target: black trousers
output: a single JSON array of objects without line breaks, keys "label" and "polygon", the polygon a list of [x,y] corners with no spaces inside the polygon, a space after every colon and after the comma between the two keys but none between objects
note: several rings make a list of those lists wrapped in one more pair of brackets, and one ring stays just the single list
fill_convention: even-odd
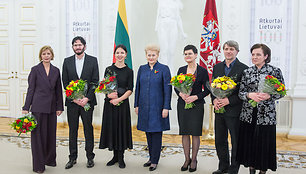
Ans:
[{"label": "black trousers", "polygon": [[149,150],[150,160],[152,164],[158,164],[158,163],[160,156],[162,144],[162,132],[146,132],[147,141]]},{"label": "black trousers", "polygon": [[68,105],[67,103],[67,113],[69,129],[69,148],[70,154],[68,159],[73,160],[77,159],[78,154],[77,141],[78,136],[79,120],[79,116],[81,116],[84,131],[85,139],[85,147],[87,159],[93,159],[95,155],[93,152],[94,144],[93,126],[92,125],[93,111],[94,107],[93,106],[86,112],[83,107],[77,105],[77,104],[73,103],[69,103]]},{"label": "black trousers", "polygon": [[43,113],[33,113],[37,121],[37,126],[31,133],[31,147],[32,153],[33,167],[33,171],[44,171],[45,169],[45,165],[55,166],[56,164],[56,135],[57,119],[55,111],[54,113],[47,114]]},{"label": "black trousers", "polygon": [[[239,169],[239,165],[236,158],[237,154],[238,137],[239,133],[239,117],[233,117],[225,116],[222,114],[216,114],[215,119],[215,143],[217,154],[219,161],[219,170],[226,171],[231,174],[233,173],[234,174],[238,173]],[[231,161],[230,158],[229,152],[228,137],[228,132],[230,133],[231,139],[232,150],[231,157]]]}]

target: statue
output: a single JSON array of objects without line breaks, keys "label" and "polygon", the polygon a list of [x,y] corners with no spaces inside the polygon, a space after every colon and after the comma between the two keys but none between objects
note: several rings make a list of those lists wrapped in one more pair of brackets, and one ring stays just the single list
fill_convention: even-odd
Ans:
[{"label": "statue", "polygon": [[183,29],[182,21],[180,15],[180,11],[183,7],[183,5],[180,0],[157,0],[158,6],[156,24],[155,29],[157,32],[160,48],[159,62],[168,65],[171,71],[172,74],[173,72],[173,62],[176,45],[179,31],[184,40],[187,36]]}]

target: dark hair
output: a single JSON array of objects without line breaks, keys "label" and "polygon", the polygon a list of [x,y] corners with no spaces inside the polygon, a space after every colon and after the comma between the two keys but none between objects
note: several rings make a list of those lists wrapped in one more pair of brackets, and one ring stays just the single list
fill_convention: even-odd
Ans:
[{"label": "dark hair", "polygon": [[223,51],[226,45],[228,45],[228,47],[234,47],[236,51],[240,52],[239,51],[239,45],[236,41],[232,40],[228,40],[230,41],[226,41],[223,45]]},{"label": "dark hair", "polygon": [[85,47],[86,43],[86,42],[84,38],[80,36],[75,36],[77,37],[74,37],[72,41],[72,46],[77,40],[81,40],[80,41]]},{"label": "dark hair", "polygon": [[192,50],[194,54],[197,54],[198,52],[197,48],[193,45],[188,45],[184,47],[184,52],[188,50]]},{"label": "dark hair", "polygon": [[268,46],[264,44],[258,44],[260,43],[253,45],[250,50],[251,54],[253,50],[259,48],[261,48],[264,54],[264,56],[268,55],[267,58],[266,60],[265,58],[265,63],[269,63],[271,60],[271,50]]},{"label": "dark hair", "polygon": [[120,44],[116,46],[114,50],[114,55],[116,51],[118,48],[122,48],[127,54],[127,49],[125,45],[121,44]]}]

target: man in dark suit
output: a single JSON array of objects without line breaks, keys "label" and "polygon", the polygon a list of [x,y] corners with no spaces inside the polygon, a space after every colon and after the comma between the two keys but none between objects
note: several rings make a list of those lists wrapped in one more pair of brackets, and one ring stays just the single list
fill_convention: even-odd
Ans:
[{"label": "man in dark suit", "polygon": [[[216,147],[217,155],[219,159],[219,163],[218,170],[213,172],[213,174],[221,174],[226,173],[233,174],[237,174],[239,170],[239,165],[236,159],[237,148],[239,131],[239,118],[241,110],[242,105],[242,101],[238,98],[239,86],[243,71],[248,68],[248,66],[240,62],[237,57],[236,57],[239,51],[239,44],[235,41],[231,40],[224,43],[223,48],[225,59],[223,62],[221,62],[214,66],[212,78],[220,77],[224,75],[230,77],[238,84],[231,95],[225,98],[221,99],[212,96],[212,100],[215,110],[217,110],[224,106],[225,110],[225,113],[215,113],[215,143]],[[230,132],[232,149],[231,158],[230,162],[228,143],[228,132]]]},{"label": "man in dark suit", "polygon": [[[90,168],[94,166],[94,162],[93,160],[95,155],[93,152],[94,145],[94,141],[92,121],[94,106],[97,104],[93,86],[94,83],[98,83],[99,79],[99,73],[97,59],[98,58],[85,54],[86,45],[86,41],[82,37],[78,36],[72,40],[72,47],[75,53],[75,55],[65,58],[63,66],[62,78],[63,82],[64,88],[73,80],[81,79],[86,81],[88,85],[88,90],[85,96],[81,99],[75,100],[71,100],[67,98],[65,104],[67,107],[67,113],[69,129],[69,152],[70,150],[69,161],[64,168],[69,169],[76,163],[77,155],[77,142],[79,122],[79,117],[80,115],[82,120],[85,136],[85,147],[87,159],[87,167]],[[85,111],[83,107],[87,104],[89,103],[91,107],[88,111]]]}]

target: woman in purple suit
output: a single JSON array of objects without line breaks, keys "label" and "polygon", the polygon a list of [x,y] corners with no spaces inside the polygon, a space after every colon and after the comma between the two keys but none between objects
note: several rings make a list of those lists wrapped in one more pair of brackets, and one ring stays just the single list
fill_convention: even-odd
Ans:
[{"label": "woman in purple suit", "polygon": [[40,49],[39,56],[40,63],[32,68],[28,78],[28,89],[25,104],[22,109],[22,113],[27,114],[30,110],[37,121],[37,126],[31,133],[31,145],[33,160],[33,171],[37,173],[43,173],[45,169],[45,165],[54,167],[56,164],[56,136],[57,116],[61,115],[63,108],[63,102],[62,89],[59,69],[51,64],[50,62],[54,57],[53,49],[49,46],[45,46]]}]

